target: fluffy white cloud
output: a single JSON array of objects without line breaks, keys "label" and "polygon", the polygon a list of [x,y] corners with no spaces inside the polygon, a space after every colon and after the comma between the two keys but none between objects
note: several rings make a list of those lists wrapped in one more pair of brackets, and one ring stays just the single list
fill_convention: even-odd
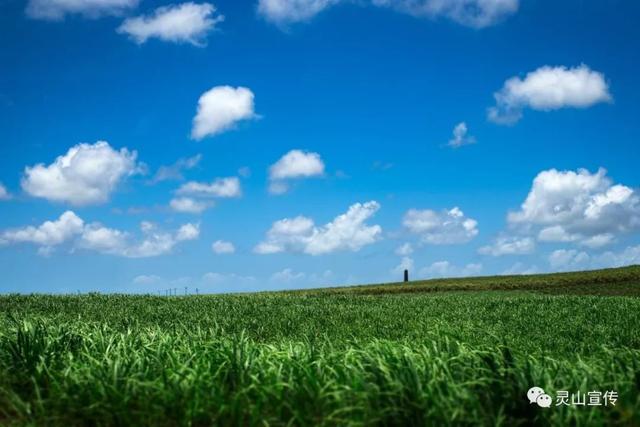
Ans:
[{"label": "fluffy white cloud", "polygon": [[200,213],[208,208],[213,204],[210,202],[201,201],[188,197],[180,197],[178,198],[173,198],[170,202],[170,206],[173,210],[177,212],[188,213],[193,213],[195,214]]},{"label": "fluffy white cloud", "polygon": [[106,15],[119,15],[126,11],[137,7],[139,0],[29,0],[26,10],[27,16],[34,19],[51,20],[62,20],[68,14],[77,14],[91,18],[95,18]]},{"label": "fluffy white cloud", "polygon": [[282,157],[274,164],[270,167],[269,174],[270,179],[275,180],[318,176],[324,174],[324,164],[319,154],[311,152],[306,152],[299,150],[291,150]]},{"label": "fluffy white cloud", "polygon": [[151,185],[159,182],[171,180],[180,180],[184,179],[183,175],[183,171],[190,170],[194,168],[198,165],[202,158],[201,153],[188,158],[181,158],[172,165],[159,167],[153,178],[149,182]]},{"label": "fluffy white cloud", "polygon": [[193,120],[193,125],[191,135],[193,139],[200,140],[207,136],[213,136],[233,128],[236,123],[243,120],[248,120],[257,117],[254,111],[254,94],[250,89],[243,87],[234,88],[230,86],[217,86],[201,95],[198,102],[197,113]]},{"label": "fluffy white cloud", "polygon": [[411,244],[409,243],[404,243],[404,244],[396,248],[395,253],[396,255],[403,256],[407,256],[412,254],[413,252],[413,248]]},{"label": "fluffy white cloud", "polygon": [[343,250],[359,251],[363,246],[371,244],[380,239],[383,229],[378,225],[368,226],[365,222],[376,213],[380,206],[377,202],[371,201],[363,204],[357,203],[350,206],[347,212],[337,217],[332,221],[320,227],[316,226],[311,219],[301,216],[276,221],[267,233],[266,239],[255,247],[255,252],[261,254],[267,254],[283,252],[296,252],[317,255]]},{"label": "fluffy white cloud", "polygon": [[199,226],[200,225],[188,223],[181,226],[178,230],[175,236],[175,241],[185,241],[194,240],[198,238],[200,233]]},{"label": "fluffy white cloud", "polygon": [[[426,17],[431,18],[444,17],[463,25],[475,28],[487,27],[516,12],[518,8],[519,0],[372,0],[371,5],[389,8],[418,17]],[[258,12],[268,20],[280,25],[284,25],[295,22],[307,21],[324,10],[339,3],[345,3],[347,0],[258,0]]]},{"label": "fluffy white cloud", "polygon": [[424,277],[430,278],[445,277],[466,277],[479,274],[482,270],[483,266],[479,263],[469,263],[463,267],[459,267],[447,261],[438,261],[431,264],[431,265],[420,270],[419,274]]},{"label": "fluffy white cloud", "polygon": [[39,246],[38,254],[49,255],[53,248],[64,243],[71,242],[77,247],[102,253],[134,258],[149,257],[169,253],[178,242],[197,239],[199,235],[199,225],[187,223],[183,225],[174,233],[165,232],[157,229],[154,224],[147,222],[142,222],[140,227],[143,235],[141,239],[136,239],[127,232],[106,227],[98,223],[87,224],[72,211],[66,211],[56,221],[47,221],[37,227],[31,226],[6,230],[0,234],[0,244],[32,243]]},{"label": "fluffy white cloud", "polygon": [[177,194],[183,195],[204,196],[223,198],[231,198],[240,197],[242,193],[240,181],[237,177],[229,177],[225,178],[218,178],[210,183],[204,183],[192,181],[185,183],[177,190]]},{"label": "fluffy white cloud", "polygon": [[115,229],[104,227],[98,223],[88,224],[85,228],[80,239],[80,247],[93,250],[104,253],[113,254],[123,254],[127,251],[128,241],[130,237],[128,233]]},{"label": "fluffy white cloud", "polygon": [[474,28],[482,28],[490,26],[498,22],[508,16],[515,13],[518,9],[519,4],[519,0],[373,0],[373,4],[379,6],[390,7],[401,12],[407,13],[414,16],[434,18],[441,17],[445,17],[462,25]]},{"label": "fluffy white cloud", "polygon": [[476,143],[476,138],[470,135],[467,135],[468,131],[467,126],[465,122],[461,122],[454,127],[453,134],[453,138],[449,140],[447,145],[453,148],[457,148],[462,146]]},{"label": "fluffy white cloud", "polygon": [[577,270],[586,268],[591,257],[585,252],[574,250],[559,249],[552,252],[549,256],[549,262],[552,269],[556,271]]},{"label": "fluffy white cloud", "polygon": [[552,226],[546,227],[540,230],[538,234],[538,240],[544,242],[572,242],[577,240],[579,236],[569,234],[563,227],[559,225]]},{"label": "fluffy white cloud", "polygon": [[550,266],[554,271],[562,271],[592,269],[619,267],[640,264],[640,245],[635,246],[629,246],[622,250],[616,252],[612,251],[596,254],[591,254],[584,251],[573,249],[561,249],[553,251],[548,258]]},{"label": "fluffy white cloud", "polygon": [[160,7],[150,15],[135,17],[126,19],[116,32],[129,35],[137,44],[145,43],[150,38],[157,38],[164,41],[180,43],[188,43],[198,46],[204,46],[207,33],[213,30],[218,23],[224,20],[224,16],[215,14],[216,10],[214,5],[206,3],[198,4],[191,2]]},{"label": "fluffy white cloud", "polygon": [[482,254],[495,256],[510,255],[520,255],[532,253],[535,249],[535,240],[530,237],[508,236],[504,235],[499,237],[490,245],[481,247],[478,252]]},{"label": "fluffy white cloud", "polygon": [[579,241],[579,244],[593,249],[598,248],[609,245],[615,241],[615,236],[610,233],[602,233],[604,234],[599,234],[589,237],[587,237]]},{"label": "fluffy white cloud", "polygon": [[295,252],[305,252],[306,245],[313,234],[315,226],[312,219],[302,216],[298,216],[293,218],[286,218],[275,222],[267,234],[267,239],[256,246],[254,251],[260,254],[269,254],[283,252],[290,248]]},{"label": "fluffy white cloud", "polygon": [[321,176],[324,174],[325,166],[319,154],[312,152],[307,152],[300,150],[291,150],[283,156],[269,168],[269,177],[270,181],[269,190],[272,194],[282,194],[286,192],[289,187],[286,180],[297,179]]},{"label": "fluffy white cloud", "polygon": [[233,243],[221,240],[218,240],[212,243],[212,251],[217,254],[231,254],[235,252],[235,247]]},{"label": "fluffy white cloud", "polygon": [[423,242],[431,244],[456,244],[468,242],[478,234],[477,221],[470,218],[466,218],[464,214],[457,206],[450,210],[445,210],[438,212],[431,210],[421,210],[411,209],[404,215],[403,224],[410,232],[420,235]]},{"label": "fluffy white cloud", "polygon": [[393,275],[398,277],[398,280],[400,280],[400,277],[403,277],[404,270],[408,270],[411,273],[414,267],[414,261],[411,257],[405,256],[401,258],[400,262],[394,269],[390,270]]},{"label": "fluffy white cloud", "polygon": [[51,247],[59,245],[69,240],[82,233],[84,225],[84,221],[71,211],[65,211],[57,220],[51,221],[47,221],[37,227],[31,226],[7,230],[0,234],[0,243],[8,244],[11,243],[31,243],[40,246],[46,252],[41,252],[41,254],[48,252]]},{"label": "fluffy white cloud", "polygon": [[575,68],[543,66],[532,72],[528,73],[524,79],[513,77],[506,81],[502,89],[494,94],[496,105],[488,110],[489,119],[497,123],[510,124],[517,122],[522,117],[522,110],[527,107],[535,110],[548,111],[567,107],[580,108],[586,108],[601,102],[612,102],[612,97],[608,85],[603,74],[592,70],[586,65],[581,65]]},{"label": "fluffy white cloud", "polygon": [[0,200],[7,200],[11,198],[11,195],[6,188],[1,182],[0,185]]},{"label": "fluffy white cloud", "polygon": [[574,242],[592,248],[603,246],[614,241],[616,235],[629,232],[640,228],[640,197],[635,190],[620,184],[614,184],[606,175],[606,170],[601,168],[593,174],[583,168],[576,171],[560,171],[553,169],[540,172],[534,180],[530,191],[519,211],[509,213],[508,220],[512,226],[519,226],[532,231],[539,229],[537,234],[540,241],[553,242]]},{"label": "fluffy white cloud", "polygon": [[97,223],[86,226],[78,243],[79,247],[107,254],[133,258],[142,258],[163,255],[169,253],[179,242],[198,239],[200,226],[188,223],[183,225],[174,233],[158,230],[156,226],[147,222],[141,223],[142,239],[134,239],[129,233],[105,227]]},{"label": "fluffy white cloud", "polygon": [[640,245],[635,246],[630,246],[619,252],[608,251],[598,256],[596,262],[598,267],[618,267],[630,265],[640,265]]},{"label": "fluffy white cloud", "polygon": [[26,167],[21,183],[23,189],[32,196],[39,197],[58,202],[65,202],[75,205],[84,205],[104,203],[122,180],[131,175],[141,172],[142,166],[136,164],[137,153],[123,148],[118,151],[114,150],[107,142],[100,141],[93,144],[82,143],[70,148],[65,155],[57,157],[53,163],[47,166],[40,164],[30,167]]}]

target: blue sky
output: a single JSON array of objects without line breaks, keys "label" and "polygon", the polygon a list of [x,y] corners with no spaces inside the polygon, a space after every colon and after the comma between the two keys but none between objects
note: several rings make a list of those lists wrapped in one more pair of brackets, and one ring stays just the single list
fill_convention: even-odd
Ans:
[{"label": "blue sky", "polygon": [[155,292],[171,287],[212,292],[263,290],[399,280],[405,266],[413,278],[557,271],[640,263],[640,204],[638,159],[640,31],[637,27],[640,6],[635,2],[492,0],[419,1],[269,0],[179,3],[127,0],[7,0],[0,7],[0,260],[3,276],[0,292]]}]

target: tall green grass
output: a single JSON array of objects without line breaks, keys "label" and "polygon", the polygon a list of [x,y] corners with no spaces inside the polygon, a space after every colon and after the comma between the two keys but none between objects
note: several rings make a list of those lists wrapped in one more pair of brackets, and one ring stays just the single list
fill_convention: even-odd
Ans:
[{"label": "tall green grass", "polygon": [[[169,298],[118,295],[54,296],[41,295],[0,297],[0,425],[193,426],[216,425],[505,425],[640,425],[640,297],[551,295],[546,293],[494,291],[360,295],[360,293],[324,292],[209,296]],[[620,396],[616,406],[539,408],[526,400],[525,393],[533,385],[542,387],[553,396],[556,391],[616,390]]]},{"label": "tall green grass", "polygon": [[[150,327],[134,330],[116,330],[104,325],[46,325],[41,321],[17,322],[1,340],[3,374],[0,389],[1,416],[5,423],[48,425],[313,425],[511,425],[548,422],[557,424],[618,422],[625,425],[639,422],[640,351],[628,349],[602,349],[598,358],[572,362],[553,358],[517,355],[508,347],[472,347],[441,336],[434,336],[432,340],[409,344],[386,340],[354,341],[346,348],[333,346],[330,341],[258,343],[241,334],[228,336],[215,329],[178,327],[171,331]],[[617,390],[622,397],[614,408],[542,409],[529,404],[523,395],[534,384],[548,390]]]}]

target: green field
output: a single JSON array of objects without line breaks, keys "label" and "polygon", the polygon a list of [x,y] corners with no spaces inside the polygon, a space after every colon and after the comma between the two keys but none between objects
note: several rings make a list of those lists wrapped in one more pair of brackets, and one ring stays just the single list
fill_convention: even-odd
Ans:
[{"label": "green field", "polygon": [[[598,271],[548,275],[456,279],[293,292],[177,297],[112,295],[54,296],[46,295],[0,296],[0,424],[5,425],[362,425],[596,425],[605,424],[640,425],[640,266]],[[583,391],[616,390],[619,396],[615,406],[540,408],[526,400],[526,390],[535,385],[554,395],[557,390]]]}]

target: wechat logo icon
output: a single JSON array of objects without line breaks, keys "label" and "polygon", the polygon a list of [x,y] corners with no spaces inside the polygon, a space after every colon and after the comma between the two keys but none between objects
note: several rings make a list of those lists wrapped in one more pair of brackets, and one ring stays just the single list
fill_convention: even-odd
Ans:
[{"label": "wechat logo icon", "polygon": [[528,401],[529,399],[530,404],[535,403],[540,407],[544,408],[548,408],[551,406],[552,400],[550,396],[544,392],[543,388],[537,387],[533,387],[528,390],[527,395]]}]

